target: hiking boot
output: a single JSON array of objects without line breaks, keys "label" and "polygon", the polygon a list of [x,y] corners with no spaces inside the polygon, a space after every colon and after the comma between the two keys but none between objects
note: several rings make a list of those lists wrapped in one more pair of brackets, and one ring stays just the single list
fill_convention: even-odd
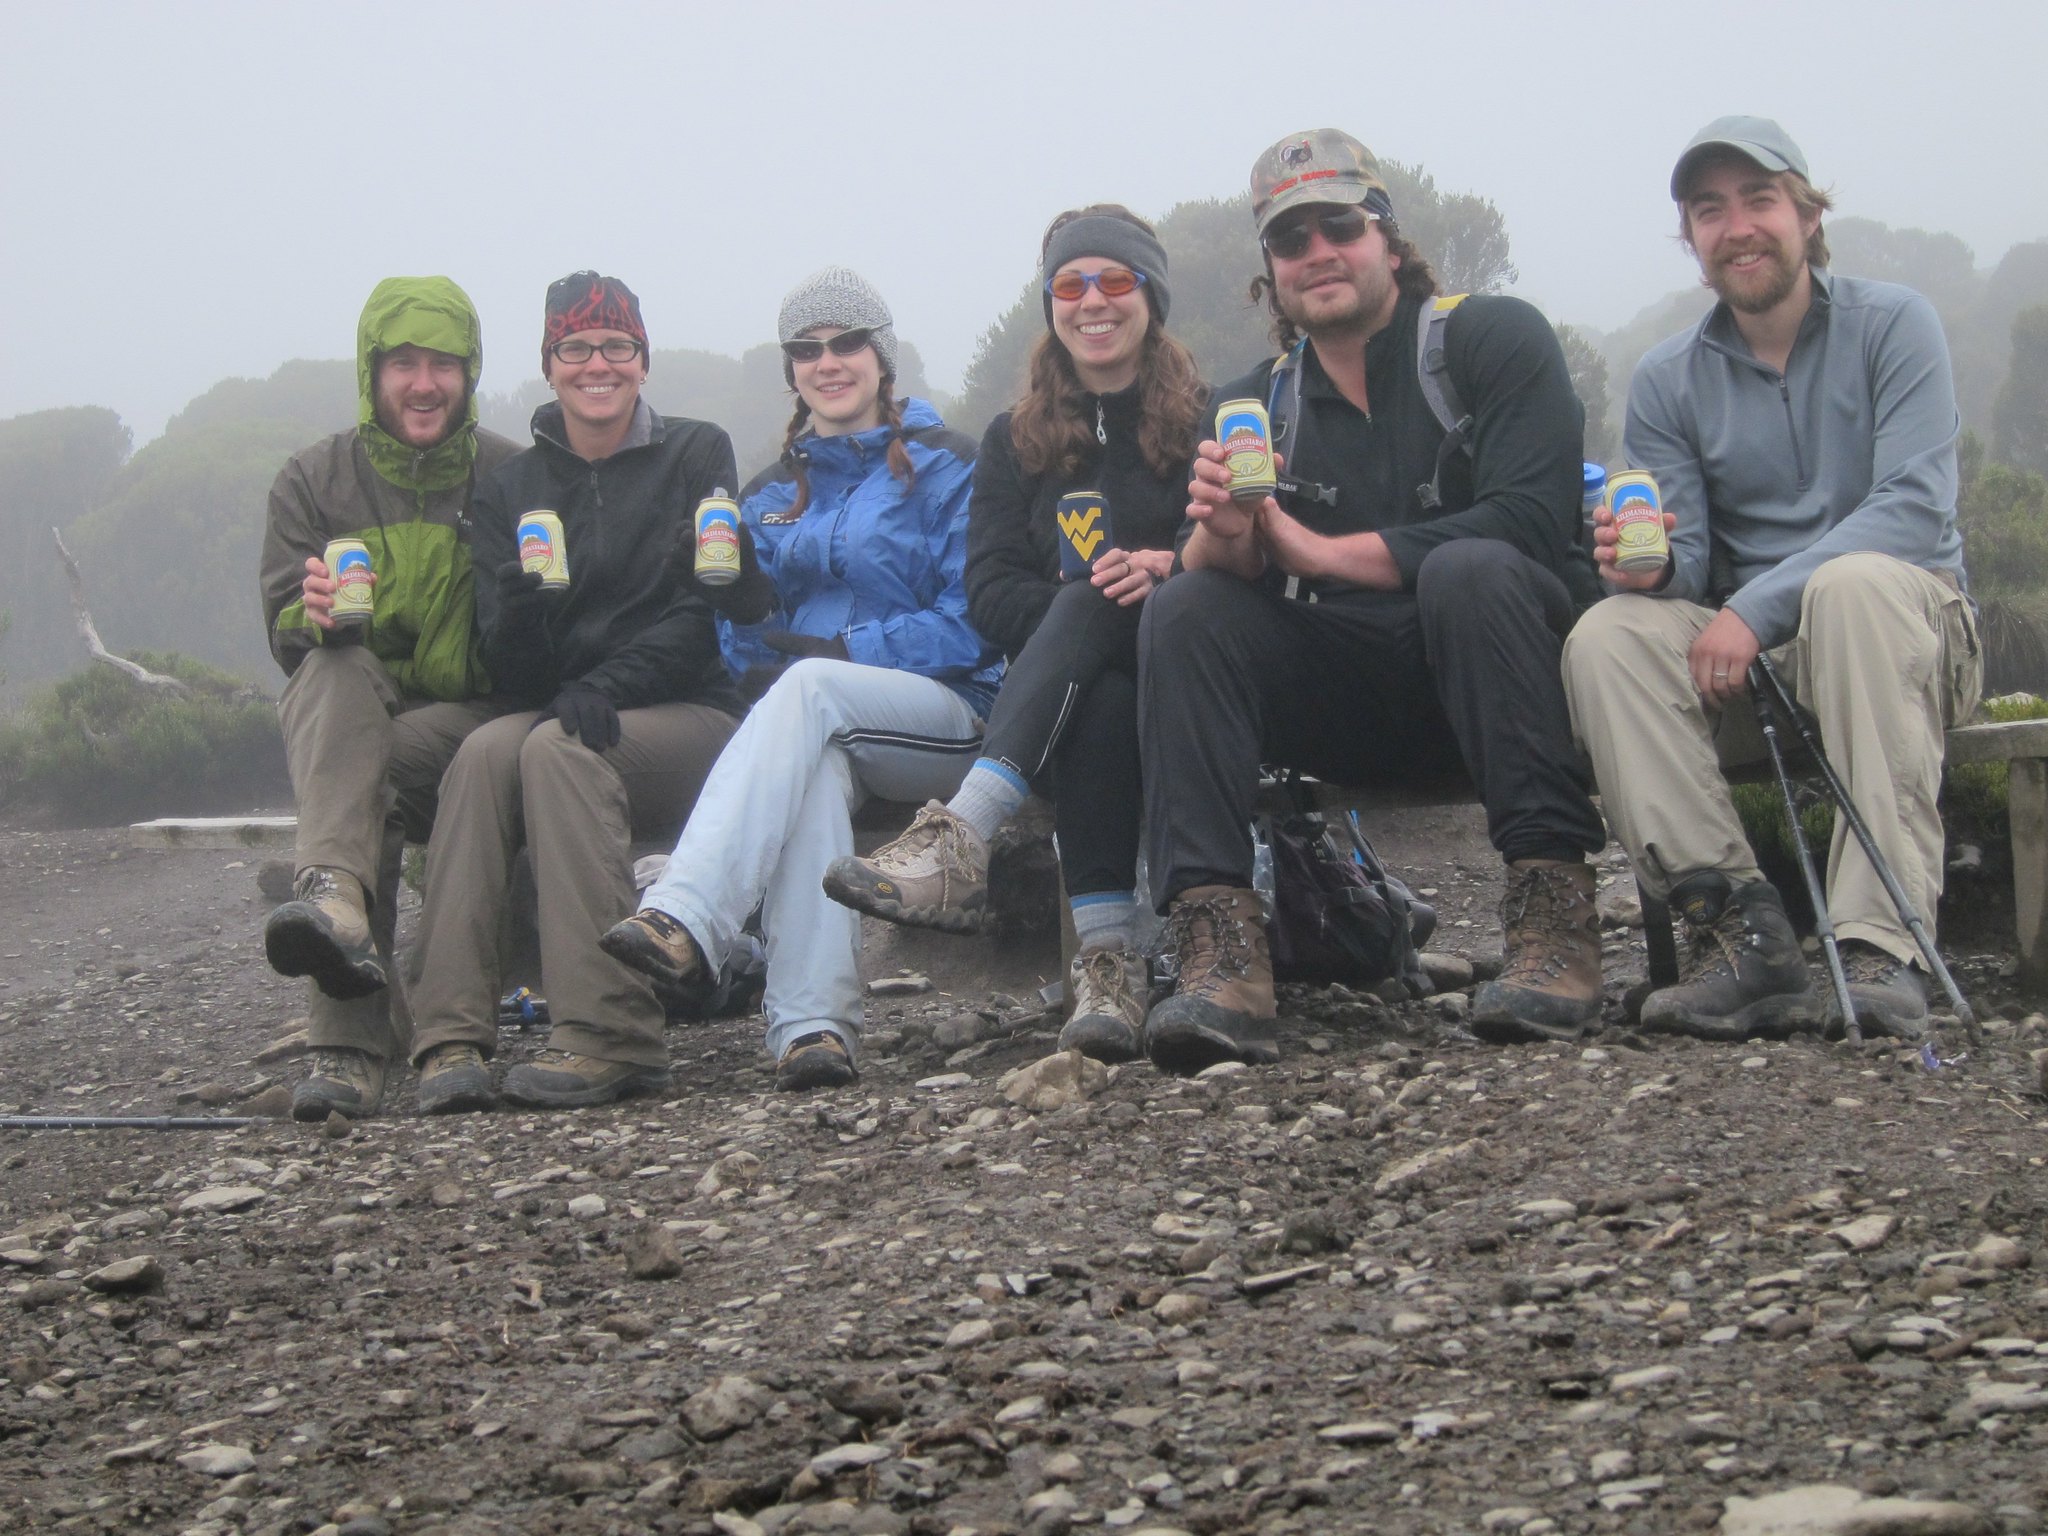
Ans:
[{"label": "hiking boot", "polygon": [[599,939],[599,946],[606,954],[665,987],[685,986],[703,976],[709,970],[694,939],[682,923],[659,909],[644,908],[607,930]]},{"label": "hiking boot", "polygon": [[1069,982],[1073,1003],[1072,1014],[1058,1037],[1059,1050],[1078,1049],[1095,1060],[1115,1064],[1140,1057],[1149,995],[1149,977],[1145,960],[1122,946],[1079,953],[1070,965]]},{"label": "hiking boot", "polygon": [[986,844],[967,823],[938,801],[930,801],[905,832],[866,858],[845,857],[832,862],[823,876],[824,889],[835,901],[871,916],[907,926],[931,928],[964,936],[981,932],[987,889],[988,850]]},{"label": "hiking boot", "polygon": [[453,1042],[430,1049],[419,1063],[418,1106],[422,1114],[437,1114],[485,1111],[494,1108],[497,1102],[488,1066],[479,1047],[466,1042]]},{"label": "hiking boot", "polygon": [[323,993],[340,1001],[361,998],[386,986],[385,968],[375,952],[361,884],[352,876],[331,868],[310,866],[296,875],[295,899],[272,910],[264,926],[266,956],[275,971],[287,976],[310,976]]},{"label": "hiking boot", "polygon": [[1575,1041],[1599,1015],[1602,1000],[1599,922],[1594,897],[1594,869],[1583,861],[1526,860],[1508,865],[1500,912],[1505,941],[1505,963],[1499,977],[1484,984],[1475,994],[1472,1028],[1480,1038],[1495,1043]]},{"label": "hiking boot", "polygon": [[386,1073],[384,1061],[362,1050],[342,1048],[323,1048],[314,1050],[308,1075],[293,1090],[291,1107],[293,1119],[305,1122],[322,1122],[335,1111],[353,1120],[375,1115],[381,1103]]},{"label": "hiking boot", "polygon": [[1687,943],[1678,984],[1650,993],[1641,1010],[1641,1026],[1648,1031],[1685,1034],[1708,1040],[1737,1041],[1754,1037],[1781,1037],[1811,1018],[1809,978],[1804,958],[1777,890],[1763,879],[1735,886],[1719,871],[1700,871],[1684,877],[1673,886],[1669,903],[1684,916]]},{"label": "hiking boot", "polygon": [[[1848,940],[1840,944],[1840,954],[1850,997],[1861,1030],[1866,1036],[1877,1035],[1917,1042],[1928,1035],[1926,978],[1917,968],[1864,941]],[[1837,1039],[1844,1033],[1839,1004],[1830,985],[1822,1001],[1822,1017],[1826,1036]]]},{"label": "hiking boot", "polygon": [[858,1076],[849,1049],[840,1036],[831,1031],[817,1031],[798,1037],[785,1048],[777,1062],[775,1086],[778,1091],[798,1091],[841,1086],[854,1082]]},{"label": "hiking boot", "polygon": [[555,1048],[545,1048],[530,1061],[507,1070],[500,1091],[510,1103],[533,1108],[575,1108],[599,1106],[636,1096],[665,1094],[672,1083],[668,1068],[599,1059]]},{"label": "hiking boot", "polygon": [[1280,1053],[1270,1030],[1277,1009],[1267,931],[1257,893],[1250,889],[1208,885],[1187,890],[1173,900],[1166,928],[1179,960],[1176,993],[1153,1009],[1143,1030],[1147,1052],[1157,1068],[1189,1076],[1219,1062],[1237,1060],[1259,1064],[1277,1062]]}]

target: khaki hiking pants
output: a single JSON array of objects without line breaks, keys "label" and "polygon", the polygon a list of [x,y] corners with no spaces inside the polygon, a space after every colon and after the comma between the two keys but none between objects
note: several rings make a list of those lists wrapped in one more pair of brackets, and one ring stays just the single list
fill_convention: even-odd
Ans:
[{"label": "khaki hiking pants", "polygon": [[309,1043],[316,1048],[357,1048],[388,1060],[406,1055],[409,1022],[394,952],[398,884],[407,810],[419,823],[431,819],[434,790],[464,736],[498,711],[489,701],[439,702],[404,695],[382,663],[362,644],[318,648],[307,655],[287,683],[277,707],[297,811],[294,872],[318,865],[344,871],[359,881],[369,898],[372,935],[393,985],[366,998],[342,1002],[310,986]]},{"label": "khaki hiking pants", "polygon": [[468,1042],[490,1057],[498,1040],[499,948],[515,856],[523,842],[530,848],[537,899],[543,988],[552,1022],[548,1045],[605,1060],[665,1067],[664,1009],[647,979],[600,951],[598,937],[637,909],[630,850],[633,837],[670,837],[684,823],[717,757],[739,724],[729,713],[706,705],[673,703],[620,711],[621,741],[601,755],[532,710],[500,716],[464,740],[442,781],[440,804],[427,854],[427,891],[418,947],[413,1060],[445,1043]]},{"label": "khaki hiking pants", "polygon": [[[1823,744],[1891,868],[1932,934],[1944,875],[1943,828],[1937,811],[1946,727],[1974,711],[1981,687],[1981,655],[1968,601],[1943,578],[1883,554],[1860,552],[1831,559],[1817,570],[1804,590],[1798,634],[1770,654],[1803,706],[1817,718]],[[1601,600],[1581,618],[1565,645],[1564,671],[1574,733],[1593,761],[1608,821],[1650,890],[1662,898],[1687,873],[1717,869],[1740,883],[1760,876],[1732,803],[1722,769],[1769,761],[1767,748],[1748,703],[1710,710],[1697,695],[1686,664],[1689,647],[1714,616],[1712,608],[1639,594],[1616,594]],[[1898,959],[1917,960],[1919,951],[1844,817],[1837,816],[1828,859],[1828,905],[1840,938],[1866,941]],[[1779,737],[1793,763],[1796,737],[1786,721]]]}]

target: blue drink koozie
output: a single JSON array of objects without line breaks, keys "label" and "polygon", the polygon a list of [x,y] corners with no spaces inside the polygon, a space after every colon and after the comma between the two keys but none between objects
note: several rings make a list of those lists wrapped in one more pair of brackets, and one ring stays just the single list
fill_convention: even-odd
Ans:
[{"label": "blue drink koozie", "polygon": [[1056,515],[1061,579],[1067,581],[1087,577],[1096,558],[1114,545],[1107,503],[1101,492],[1094,490],[1079,490],[1064,495],[1058,504]]}]

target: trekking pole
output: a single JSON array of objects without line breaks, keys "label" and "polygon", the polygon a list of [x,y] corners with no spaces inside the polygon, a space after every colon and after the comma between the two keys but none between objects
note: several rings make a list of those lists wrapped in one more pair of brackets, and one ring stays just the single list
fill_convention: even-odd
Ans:
[{"label": "trekking pole", "polygon": [[57,1116],[9,1115],[0,1117],[0,1129],[49,1130],[139,1129],[161,1131],[232,1129],[255,1125],[276,1123],[265,1117],[219,1117],[131,1116]]},{"label": "trekking pole", "polygon": [[1840,812],[1848,821],[1869,862],[1878,875],[1899,916],[1913,936],[1931,973],[1937,978],[1957,1018],[1963,1024],[1972,1044],[1981,1045],[1984,1039],[1976,1017],[1935,946],[1924,920],[1913,906],[1854,803],[1847,788],[1824,751],[1816,732],[1805,720],[1768,656],[1760,652],[1755,664],[1821,771]]},{"label": "trekking pole", "polygon": [[1782,796],[1798,865],[1812,904],[1815,928],[1844,1023],[1845,1041],[1852,1047],[1861,1047],[1862,1036],[1840,956],[1838,940],[1828,907],[1827,894],[1805,835],[1779,739],[1776,711],[1760,671],[1762,656],[1752,668],[1749,679],[1757,721],[1768,748]]}]

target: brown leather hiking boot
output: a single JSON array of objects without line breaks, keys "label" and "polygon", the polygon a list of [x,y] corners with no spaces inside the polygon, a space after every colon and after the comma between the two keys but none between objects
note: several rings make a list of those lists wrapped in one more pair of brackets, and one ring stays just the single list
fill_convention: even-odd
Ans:
[{"label": "brown leather hiking boot", "polygon": [[462,1113],[489,1110],[497,1103],[488,1065],[479,1047],[467,1042],[451,1042],[429,1050],[419,1063],[418,1106],[422,1114]]},{"label": "brown leather hiking boot", "polygon": [[1144,959],[1121,946],[1081,952],[1071,963],[1069,977],[1073,1005],[1071,1017],[1058,1037],[1059,1050],[1078,1049],[1095,1060],[1111,1063],[1132,1061],[1142,1054],[1142,1036],[1149,996],[1149,980]]},{"label": "brown leather hiking boot", "polygon": [[362,885],[351,875],[336,869],[310,865],[296,875],[294,900],[275,908],[264,923],[265,954],[275,971],[285,976],[310,976],[325,995],[341,1000],[361,998],[386,986],[385,968],[375,952]]},{"label": "brown leather hiking boot", "polygon": [[1173,900],[1166,927],[1180,965],[1175,994],[1153,1010],[1144,1028],[1147,1054],[1162,1071],[1189,1076],[1221,1061],[1238,1060],[1260,1064],[1276,1062],[1280,1055],[1271,1031],[1276,1005],[1268,937],[1257,893],[1249,888],[1207,886],[1187,889]]},{"label": "brown leather hiking boot", "polygon": [[346,1048],[320,1048],[313,1051],[307,1076],[296,1085],[292,1097],[292,1118],[306,1122],[324,1121],[332,1111],[353,1119],[373,1117],[380,1107],[386,1079],[385,1062],[365,1051]]},{"label": "brown leather hiking boot", "polygon": [[988,848],[972,827],[936,799],[920,810],[906,831],[865,858],[847,857],[834,860],[823,875],[823,888],[833,900],[861,912],[894,923],[965,935],[979,933],[983,924],[987,892]]},{"label": "brown leather hiking boot", "polygon": [[1602,1000],[1599,925],[1594,898],[1594,868],[1582,861],[1522,860],[1508,865],[1500,913],[1505,942],[1505,963],[1499,977],[1481,986],[1474,998],[1473,1032],[1494,1043],[1578,1040],[1587,1025],[1598,1018]]},{"label": "brown leather hiking boot", "polygon": [[643,908],[606,931],[598,940],[600,948],[608,955],[662,985],[673,987],[685,985],[704,974],[707,968],[695,940],[683,924],[665,912],[652,908]]}]

